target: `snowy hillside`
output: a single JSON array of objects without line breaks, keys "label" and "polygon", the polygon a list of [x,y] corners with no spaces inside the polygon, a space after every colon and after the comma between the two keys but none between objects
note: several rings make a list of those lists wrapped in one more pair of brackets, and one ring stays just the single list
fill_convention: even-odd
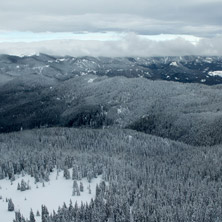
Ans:
[{"label": "snowy hillside", "polygon": [[[15,217],[15,211],[20,211],[24,217],[29,219],[30,211],[32,209],[35,216],[37,222],[41,222],[41,216],[36,216],[37,211],[41,212],[41,206],[43,205],[47,206],[50,215],[53,211],[57,211],[59,207],[63,206],[64,202],[68,207],[71,200],[74,206],[76,201],[80,207],[82,201],[83,203],[90,202],[95,196],[96,185],[98,185],[102,180],[101,176],[93,180],[89,183],[86,178],[78,181],[79,186],[81,181],[84,188],[84,192],[80,192],[80,196],[73,196],[73,179],[65,179],[63,175],[63,171],[58,171],[55,169],[53,173],[50,174],[50,181],[42,183],[35,183],[35,179],[28,175],[23,176],[21,175],[16,175],[15,181],[11,182],[11,180],[7,179],[0,180],[0,222],[12,222]],[[30,187],[30,189],[23,191],[17,190],[18,182],[20,185],[23,179]],[[15,210],[11,212],[8,211],[8,202],[6,202],[6,199],[10,199],[11,198],[14,204]],[[70,168],[70,174],[72,174],[72,170]]]},{"label": "snowy hillside", "polygon": [[219,144],[222,140],[222,100],[221,85],[209,86],[198,84],[186,84],[169,81],[155,81],[143,78],[128,78],[121,76],[112,77],[92,75],[77,76],[68,80],[59,82],[55,84],[46,80],[44,76],[40,82],[41,77],[35,78],[31,76],[28,78],[23,78],[18,81],[13,80],[0,87],[0,132],[9,132],[27,129],[57,126],[70,127],[78,127],[102,128],[106,127],[129,128],[155,135],[185,142],[186,143],[198,145],[208,145]]}]

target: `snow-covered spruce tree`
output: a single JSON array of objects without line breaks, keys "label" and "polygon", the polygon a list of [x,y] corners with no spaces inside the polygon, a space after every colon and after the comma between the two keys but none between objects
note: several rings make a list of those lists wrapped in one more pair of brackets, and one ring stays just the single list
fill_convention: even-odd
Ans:
[{"label": "snow-covered spruce tree", "polygon": [[80,182],[80,192],[84,192],[84,187],[82,182]]},{"label": "snow-covered spruce tree", "polygon": [[87,186],[88,190],[88,193],[91,194],[92,193],[90,183],[88,187]]},{"label": "snow-covered spruce tree", "polygon": [[93,177],[93,174],[91,170],[88,170],[87,173],[87,179],[90,184]]},{"label": "snow-covered spruce tree", "polygon": [[15,176],[14,178],[14,170],[12,162],[9,162],[8,171],[8,176],[10,180],[14,180]]},{"label": "snow-covered spruce tree", "polygon": [[76,180],[74,180],[73,183],[73,187],[72,196],[80,196],[80,192],[78,184]]},{"label": "snow-covered spruce tree", "polygon": [[37,209],[36,216],[39,217],[40,217],[40,213]]},{"label": "snow-covered spruce tree", "polygon": [[70,173],[68,169],[69,168],[64,168],[64,175],[65,179],[68,179],[66,180],[70,179]]},{"label": "snow-covered spruce tree", "polygon": [[42,211],[41,215],[42,221],[43,222],[48,222],[49,213],[47,207],[43,205],[42,205],[41,209]]},{"label": "snow-covered spruce tree", "polygon": [[78,166],[76,165],[74,165],[72,169],[72,180],[78,180]]},{"label": "snow-covered spruce tree", "polygon": [[9,199],[8,202],[8,211],[14,211],[14,202],[13,204],[12,199]]},{"label": "snow-covered spruce tree", "polygon": [[16,211],[15,214],[15,220],[14,218],[13,222],[21,222],[22,220],[22,216],[20,212],[21,211]]},{"label": "snow-covered spruce tree", "polygon": [[18,182],[17,189],[17,190],[21,190],[20,182],[19,184]]},{"label": "snow-covered spruce tree", "polygon": [[24,191],[28,189],[27,187],[27,183],[24,181],[24,179],[21,180],[20,191]]},{"label": "snow-covered spruce tree", "polygon": [[29,222],[36,222],[34,214],[32,210],[32,208],[30,212],[30,217]]},{"label": "snow-covered spruce tree", "polygon": [[0,167],[0,181],[2,178],[3,180],[5,176],[1,166]]}]

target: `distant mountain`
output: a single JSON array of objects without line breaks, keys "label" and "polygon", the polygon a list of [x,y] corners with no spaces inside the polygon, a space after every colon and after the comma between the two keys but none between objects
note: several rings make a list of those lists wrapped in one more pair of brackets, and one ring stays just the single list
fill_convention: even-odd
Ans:
[{"label": "distant mountain", "polygon": [[209,85],[222,84],[222,57],[185,56],[181,57],[149,57],[145,58],[141,57],[110,58],[104,57],[72,57],[68,56],[62,57],[51,56],[43,54],[21,57],[6,55],[0,55],[0,85],[17,77],[30,74],[43,76],[49,80],[63,81],[78,76],[91,74],[95,75],[112,77],[117,76],[124,76],[130,78],[134,78],[141,77],[154,80],[162,79],[163,80],[187,83],[200,83]]}]

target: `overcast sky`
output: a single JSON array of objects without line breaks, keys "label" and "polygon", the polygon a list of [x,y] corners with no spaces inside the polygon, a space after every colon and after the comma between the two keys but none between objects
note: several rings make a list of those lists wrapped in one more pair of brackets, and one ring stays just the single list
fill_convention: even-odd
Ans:
[{"label": "overcast sky", "polygon": [[100,55],[123,56],[129,53],[143,56],[173,54],[177,55],[190,54],[209,54],[222,55],[221,47],[215,44],[222,43],[222,0],[110,0],[15,0],[0,0],[0,53],[23,54],[38,52],[46,52],[54,54],[89,55]]}]

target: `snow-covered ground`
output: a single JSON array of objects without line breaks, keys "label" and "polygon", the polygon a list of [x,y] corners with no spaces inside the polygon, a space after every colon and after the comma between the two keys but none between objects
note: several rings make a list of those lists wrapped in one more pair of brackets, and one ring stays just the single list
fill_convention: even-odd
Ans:
[{"label": "snow-covered ground", "polygon": [[[64,201],[68,207],[71,199],[73,206],[77,200],[78,205],[82,202],[90,202],[91,198],[94,198],[95,196],[96,185],[100,183],[102,179],[101,176],[91,181],[90,185],[91,191],[90,195],[88,188],[89,184],[86,178],[84,178],[80,181],[83,183],[84,189],[80,196],[72,196],[73,184],[73,179],[66,180],[63,176],[63,171],[61,171],[58,176],[55,169],[54,172],[50,174],[50,181],[44,183],[44,188],[42,183],[34,184],[34,178],[27,175],[23,176],[20,175],[11,185],[11,181],[7,179],[0,180],[0,198],[2,195],[2,199],[0,199],[0,222],[12,222],[14,218],[15,214],[14,212],[8,212],[8,203],[6,202],[6,198],[11,198],[15,206],[16,211],[20,210],[21,214],[26,218],[29,218],[30,210],[31,208],[35,215],[37,222],[41,222],[41,217],[36,217],[37,209],[41,213],[41,205],[45,205],[48,209],[51,214],[53,210],[57,211],[58,207],[63,205]],[[22,178],[25,182],[29,182],[30,187],[31,185],[31,190],[21,191],[17,190],[18,183],[21,183]],[[78,185],[81,183],[78,181]]]}]

